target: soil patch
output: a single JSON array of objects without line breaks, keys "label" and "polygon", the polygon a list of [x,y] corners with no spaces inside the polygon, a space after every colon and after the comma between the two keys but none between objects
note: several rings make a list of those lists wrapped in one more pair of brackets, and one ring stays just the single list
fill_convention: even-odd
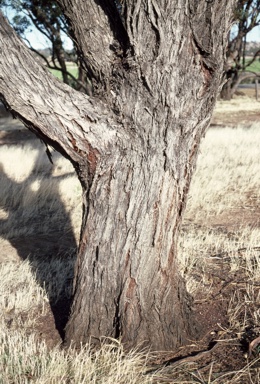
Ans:
[{"label": "soil patch", "polygon": [[213,116],[211,122],[211,126],[222,127],[228,126],[233,127],[241,126],[249,127],[254,123],[260,121],[260,99],[258,102],[252,95],[252,89],[243,89],[243,96],[234,96],[233,100],[227,101],[219,100],[214,111]]},{"label": "soil patch", "polygon": [[[174,382],[173,378],[182,378],[184,383],[194,379],[194,375],[201,378],[199,382],[210,382],[209,378],[223,384],[230,383],[256,383],[257,372],[260,367],[260,359],[254,359],[257,355],[249,355],[249,343],[259,335],[259,329],[254,320],[254,311],[259,309],[252,306],[250,311],[246,302],[249,282],[242,268],[239,272],[231,272],[228,257],[217,260],[209,257],[207,276],[209,284],[205,284],[195,298],[194,307],[201,333],[199,340],[191,340],[189,344],[172,353],[161,354],[153,363],[157,366],[165,366],[164,375],[169,378],[169,382]],[[242,331],[239,325],[231,324],[232,315],[231,311],[236,312],[236,322],[242,324],[247,310],[248,324]],[[251,283],[254,287],[255,298],[260,294],[260,285]],[[250,377],[245,367],[249,364],[251,365]],[[239,292],[237,302],[230,299],[235,297],[235,292]]]},{"label": "soil patch", "polygon": [[[260,228],[260,206],[258,206],[256,201],[256,206],[248,208],[245,207],[229,209],[222,212],[217,215],[207,218],[207,226],[213,228],[218,228],[223,230],[228,233],[228,232],[232,232],[244,226],[247,226],[253,228]],[[186,228],[195,221],[191,218],[186,217],[183,224],[185,228]],[[201,219],[197,219],[196,224],[202,228],[205,224],[205,220]]]},{"label": "soil patch", "polygon": [[213,116],[211,123],[212,128],[213,127],[223,127],[228,126],[233,127],[237,127],[238,125],[248,127],[252,125],[253,123],[258,122],[260,121],[260,102],[259,105],[259,111],[246,111],[246,114],[244,110],[233,112],[227,112],[225,113],[216,111]]}]

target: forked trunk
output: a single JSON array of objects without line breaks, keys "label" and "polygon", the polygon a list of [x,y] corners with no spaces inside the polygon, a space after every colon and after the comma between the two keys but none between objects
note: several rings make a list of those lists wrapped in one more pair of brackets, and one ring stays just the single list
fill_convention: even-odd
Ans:
[{"label": "forked trunk", "polygon": [[147,344],[153,349],[166,350],[174,348],[191,336],[196,327],[191,310],[191,300],[179,275],[176,257],[177,236],[198,151],[199,142],[210,121],[223,71],[226,36],[230,26],[230,18],[235,1],[178,0],[166,1],[142,0],[106,1],[60,0],[73,32],[88,77],[92,83],[91,98],[79,93],[60,83],[47,74],[18,40],[4,19],[0,15],[0,39],[2,54],[0,64],[0,98],[29,128],[71,160],[76,169],[83,188],[84,213],[74,287],[74,299],[70,319],[66,329],[66,341],[78,343],[99,340],[102,336],[121,337],[128,347]]}]

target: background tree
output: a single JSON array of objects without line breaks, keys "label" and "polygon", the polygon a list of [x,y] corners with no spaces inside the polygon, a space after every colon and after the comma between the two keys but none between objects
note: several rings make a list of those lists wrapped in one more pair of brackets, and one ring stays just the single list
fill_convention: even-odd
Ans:
[{"label": "background tree", "polygon": [[89,97],[58,81],[39,64],[4,19],[0,17],[0,97],[8,109],[31,130],[69,159],[74,166],[83,189],[83,218],[74,285],[74,296],[70,319],[66,328],[66,340],[77,343],[97,340],[102,336],[120,337],[129,346],[143,342],[158,350],[172,349],[196,333],[198,327],[191,310],[191,301],[179,272],[176,257],[177,238],[202,135],[209,124],[223,73],[227,34],[230,28],[235,0],[227,1],[189,0],[185,1],[123,0],[120,4],[113,1],[60,0],[61,7],[73,33],[85,68],[91,79],[93,96]]},{"label": "background tree", "polygon": [[[69,53],[64,47],[64,37],[74,42],[73,33],[68,24],[57,1],[33,0],[0,0],[0,7],[9,17],[9,21],[15,30],[26,42],[32,51],[39,55],[48,68],[60,71],[64,82],[72,86],[76,89],[85,92],[90,92],[91,88],[87,79],[87,75],[82,66],[77,51],[77,46],[73,43],[74,49]],[[50,53],[45,55],[43,51],[32,46],[30,42],[26,37],[26,32],[30,29],[32,25],[48,40]],[[79,75],[75,76],[68,70],[67,60],[74,62],[77,66]]]},{"label": "background tree", "polygon": [[227,81],[224,85],[221,92],[221,96],[223,99],[230,100],[236,91],[239,85],[244,79],[252,77],[257,74],[250,72],[245,73],[246,69],[260,56],[260,49],[255,51],[253,57],[246,61],[246,40],[247,34],[260,24],[260,0],[238,0],[234,15],[236,22],[233,29],[229,33],[227,53],[227,59],[225,67],[225,76]]}]

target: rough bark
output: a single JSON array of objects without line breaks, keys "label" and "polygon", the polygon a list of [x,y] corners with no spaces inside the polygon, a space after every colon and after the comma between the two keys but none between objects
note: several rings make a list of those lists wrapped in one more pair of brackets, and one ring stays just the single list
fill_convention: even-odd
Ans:
[{"label": "rough bark", "polygon": [[[198,151],[199,141],[209,123],[222,76],[225,51],[225,40],[230,24],[230,17],[235,1],[220,0],[216,2],[201,1],[140,1],[126,0],[122,2],[122,24],[115,26],[114,20],[118,18],[117,10],[110,1],[85,1],[72,2],[63,0],[64,6],[93,82],[93,98],[80,94],[54,79],[34,61],[1,17],[0,40],[2,50],[0,68],[0,97],[27,126],[69,158],[74,164],[82,184],[84,212],[74,288],[74,298],[71,315],[66,331],[66,340],[78,343],[98,339],[102,336],[120,337],[129,346],[146,343],[153,349],[172,349],[192,335],[197,325],[192,317],[191,302],[179,273],[176,261],[176,247],[178,232]],[[102,35],[100,52],[91,39],[97,40]]]}]

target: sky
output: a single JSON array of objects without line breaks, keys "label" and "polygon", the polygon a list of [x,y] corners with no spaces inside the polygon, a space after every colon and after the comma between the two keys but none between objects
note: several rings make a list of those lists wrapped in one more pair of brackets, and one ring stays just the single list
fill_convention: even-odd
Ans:
[{"label": "sky", "polygon": [[252,30],[252,31],[248,33],[247,38],[247,40],[248,42],[253,41],[260,42],[260,26],[256,27]]},{"label": "sky", "polygon": [[[46,48],[50,46],[50,43],[48,39],[36,29],[34,25],[31,24],[28,28],[25,34],[26,39],[28,39],[32,47],[38,50],[38,49],[42,49]],[[73,47],[72,41],[64,34],[62,37],[64,41],[65,46],[64,44],[66,50],[71,50]],[[16,12],[8,8],[2,10],[5,16],[10,20],[11,20],[16,13]]]},{"label": "sky", "polygon": [[[50,46],[49,40],[34,27],[33,26],[29,28],[32,31],[25,34],[27,39],[29,40],[33,48],[38,49],[42,49],[46,48]],[[73,45],[70,39],[65,35],[62,36],[62,37],[64,44],[65,49],[70,50],[73,48]]]}]

